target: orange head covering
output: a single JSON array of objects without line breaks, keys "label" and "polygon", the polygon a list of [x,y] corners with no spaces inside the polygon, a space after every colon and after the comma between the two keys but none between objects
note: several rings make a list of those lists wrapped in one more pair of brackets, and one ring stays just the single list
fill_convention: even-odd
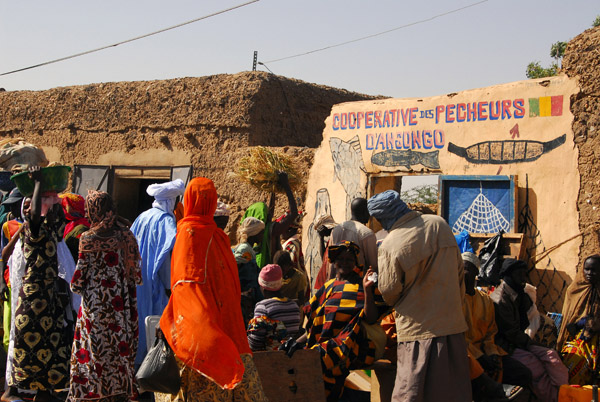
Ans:
[{"label": "orange head covering", "polygon": [[240,307],[241,292],[236,262],[227,235],[216,227],[213,217],[217,204],[217,195],[213,182],[206,178],[195,178],[189,184],[184,195],[184,217],[177,225],[177,235],[171,258],[171,274],[172,294],[160,322],[160,326],[167,340],[179,359],[225,389],[231,389],[241,382],[245,370],[239,354],[250,353]]}]

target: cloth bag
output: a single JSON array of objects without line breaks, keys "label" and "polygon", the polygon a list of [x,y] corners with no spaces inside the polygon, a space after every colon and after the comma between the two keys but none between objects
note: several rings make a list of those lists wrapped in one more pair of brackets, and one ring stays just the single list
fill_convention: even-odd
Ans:
[{"label": "cloth bag", "polygon": [[141,392],[153,392],[166,393],[175,395],[179,392],[181,385],[181,379],[178,365],[174,353],[169,345],[164,338],[162,332],[158,331],[154,344],[148,352],[136,374],[136,380]]}]

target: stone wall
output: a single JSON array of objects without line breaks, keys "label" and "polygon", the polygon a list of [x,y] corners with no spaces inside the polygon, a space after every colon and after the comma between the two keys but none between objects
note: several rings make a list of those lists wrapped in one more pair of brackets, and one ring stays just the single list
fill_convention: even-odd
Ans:
[{"label": "stone wall", "polygon": [[577,79],[581,88],[580,92],[571,98],[571,110],[574,116],[573,126],[574,140],[579,151],[580,190],[577,203],[580,217],[579,224],[580,230],[584,234],[579,256],[581,266],[585,257],[600,252],[600,240],[598,232],[600,217],[600,152],[600,27],[587,30],[569,42],[562,63],[562,71],[568,75]]}]

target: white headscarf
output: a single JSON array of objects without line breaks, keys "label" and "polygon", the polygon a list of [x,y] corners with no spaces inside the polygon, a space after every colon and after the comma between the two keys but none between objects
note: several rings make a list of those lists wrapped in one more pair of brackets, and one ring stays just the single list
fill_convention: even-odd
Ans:
[{"label": "white headscarf", "polygon": [[176,179],[176,180],[164,183],[151,184],[147,189],[147,194],[155,198],[152,206],[162,210],[173,216],[173,212],[175,205],[176,198],[183,195],[185,191],[185,183],[180,179]]}]

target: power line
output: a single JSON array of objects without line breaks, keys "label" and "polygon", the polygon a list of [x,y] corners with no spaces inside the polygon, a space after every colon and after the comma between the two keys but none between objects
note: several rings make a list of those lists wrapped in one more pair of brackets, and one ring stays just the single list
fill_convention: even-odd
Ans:
[{"label": "power line", "polygon": [[333,48],[338,47],[368,39],[385,34],[409,27],[431,21],[438,18],[454,13],[476,6],[489,1],[490,0],[483,0],[455,9],[421,20],[410,23],[391,29],[366,36],[331,45],[302,53],[271,60],[258,64],[273,63],[310,54],[319,52]]},{"label": "power line", "polygon": [[2,76],[11,74],[39,67],[78,57],[121,45],[171,30],[221,14],[240,8],[259,1],[261,0],[250,0],[250,1],[195,19],[162,29],[146,34],[105,46],[91,50],[86,51],[72,55],[56,59],[30,66],[7,72],[0,74]]}]

